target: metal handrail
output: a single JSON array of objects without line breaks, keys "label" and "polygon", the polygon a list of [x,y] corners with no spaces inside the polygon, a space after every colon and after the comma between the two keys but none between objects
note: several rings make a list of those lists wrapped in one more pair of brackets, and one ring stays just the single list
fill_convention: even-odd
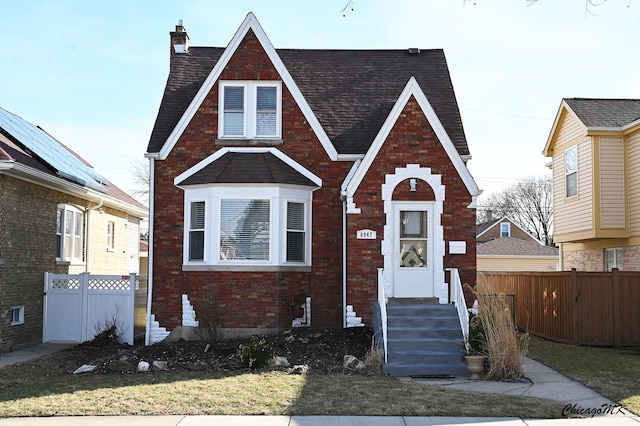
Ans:
[{"label": "metal handrail", "polygon": [[387,360],[387,315],[386,304],[387,302],[384,289],[383,270],[382,268],[378,268],[378,302],[380,310],[381,320],[382,337],[383,341],[384,361],[386,364]]}]

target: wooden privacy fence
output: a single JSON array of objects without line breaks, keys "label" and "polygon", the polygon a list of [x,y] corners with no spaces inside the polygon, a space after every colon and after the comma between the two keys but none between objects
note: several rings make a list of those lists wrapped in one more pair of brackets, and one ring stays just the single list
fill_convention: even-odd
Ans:
[{"label": "wooden privacy fence", "polygon": [[580,272],[573,270],[561,272],[488,272],[478,274],[478,283],[480,287],[486,283],[491,292],[515,295],[516,326],[535,335],[561,342],[584,345],[623,346],[640,346],[640,317],[637,313],[640,302],[640,272],[623,271],[603,272]]}]

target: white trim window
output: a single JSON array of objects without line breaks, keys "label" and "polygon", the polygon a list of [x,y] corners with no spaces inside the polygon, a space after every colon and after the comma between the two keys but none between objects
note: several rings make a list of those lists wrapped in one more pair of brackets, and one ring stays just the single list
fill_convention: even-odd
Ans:
[{"label": "white trim window", "polygon": [[108,221],[107,224],[107,250],[110,251],[114,251],[115,249],[115,223],[112,221]]},{"label": "white trim window", "polygon": [[311,234],[309,230],[311,215],[312,189],[302,189],[284,188],[280,186],[265,186],[241,187],[213,185],[209,187],[185,188],[185,226],[183,260],[185,267],[205,267],[225,266],[234,267],[307,266],[311,265]]},{"label": "white trim window", "polygon": [[190,203],[189,211],[188,240],[188,261],[204,261],[205,246],[204,244],[205,238],[205,229],[206,207],[205,201],[195,201]]},{"label": "white trim window", "polygon": [[282,95],[281,82],[249,81],[220,82],[219,99],[219,138],[258,139],[279,139],[281,135],[281,107]]},{"label": "white trim window", "polygon": [[286,262],[305,262],[305,245],[306,235],[305,204],[298,202],[287,202],[286,237]]},{"label": "white trim window", "polygon": [[577,146],[573,146],[565,151],[565,197],[567,198],[576,196],[578,193],[578,183],[577,179],[578,163],[578,159]]},{"label": "white trim window", "polygon": [[611,272],[615,267],[619,270],[623,270],[623,265],[622,248],[606,248],[605,251],[605,268],[607,272]]},{"label": "white trim window", "polygon": [[84,240],[84,214],[78,209],[69,205],[62,204],[57,206],[56,237],[56,257],[58,261],[79,262],[83,262]]},{"label": "white trim window", "polygon": [[510,223],[506,222],[502,222],[501,224],[500,222],[500,237],[510,237]]},{"label": "white trim window", "polygon": [[11,325],[13,325],[11,326],[24,324],[24,306],[15,306],[17,307],[12,307],[12,316]]}]

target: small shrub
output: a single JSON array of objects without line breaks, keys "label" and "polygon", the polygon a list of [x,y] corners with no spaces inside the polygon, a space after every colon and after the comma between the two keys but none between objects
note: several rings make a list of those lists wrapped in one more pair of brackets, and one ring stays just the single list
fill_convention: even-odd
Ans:
[{"label": "small shrub", "polygon": [[466,355],[476,356],[479,355],[487,355],[487,338],[482,321],[479,316],[473,313],[469,313],[469,335],[467,340]]},{"label": "small shrub", "polygon": [[271,345],[263,338],[259,340],[255,339],[249,344],[240,346],[240,355],[241,361],[245,367],[247,367],[253,370],[264,368],[268,363],[270,359],[274,356],[275,352]]},{"label": "small shrub", "polygon": [[95,328],[96,333],[93,339],[89,342],[92,346],[99,347],[104,347],[116,345],[121,342],[121,330],[115,317],[100,323],[101,322],[96,323]]},{"label": "small shrub", "polygon": [[202,305],[198,306],[197,317],[199,325],[195,328],[194,332],[200,339],[209,343],[217,343],[222,337],[223,317],[224,319],[223,309],[220,303],[216,299],[214,294],[210,294],[204,301]]}]

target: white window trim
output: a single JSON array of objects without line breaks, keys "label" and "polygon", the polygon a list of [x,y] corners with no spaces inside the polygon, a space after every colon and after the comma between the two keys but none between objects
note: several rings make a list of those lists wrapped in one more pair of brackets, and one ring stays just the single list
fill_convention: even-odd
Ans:
[{"label": "white window trim", "polygon": [[[84,212],[76,207],[66,204],[58,204],[56,211],[56,216],[58,210],[62,210],[62,232],[59,245],[60,256],[56,257],[57,262],[69,262],[75,264],[84,264],[84,252],[86,244],[85,237],[85,233]],[[72,257],[65,257],[65,230],[66,212],[68,211],[72,212],[75,219],[79,213],[82,221],[82,226],[80,234],[80,257],[74,257],[76,237],[74,232],[71,239],[72,245],[70,252]],[[75,221],[72,227],[72,229],[75,229]],[[58,229],[56,229],[56,235],[58,235]]]},{"label": "white window trim", "polygon": [[107,221],[107,243],[106,245],[107,251],[111,252],[115,251],[115,222],[113,221]]},{"label": "white window trim", "polygon": [[[255,139],[276,140],[281,138],[282,132],[282,83],[279,81],[222,81],[219,83],[218,116],[218,139]],[[224,135],[224,87],[244,87],[244,131],[242,135]],[[276,110],[276,135],[256,135],[256,114],[257,92],[257,87],[275,87],[277,91]]]},{"label": "white window trim", "polygon": [[[578,179],[578,168],[579,170],[578,164],[579,162],[577,144],[564,151],[563,162],[564,178],[565,176],[564,192],[565,198],[572,198],[577,196],[579,192]],[[575,170],[567,173],[567,153],[571,151],[575,151],[576,164],[575,165]],[[576,193],[571,195],[568,194],[568,186],[567,188],[568,177],[573,174],[575,174],[576,180]]]},{"label": "white window trim", "polygon": [[[504,222],[500,223],[500,237],[510,237],[511,235],[511,230],[510,223],[508,222]],[[506,235],[503,235],[503,227],[507,228],[506,229]]]},{"label": "white window trim", "polygon": [[621,267],[617,268],[621,271],[623,270],[623,252],[622,248],[619,247],[615,248],[605,248],[604,258],[605,266],[605,271],[610,272],[613,268],[609,268],[608,255],[610,252],[613,256],[613,263],[617,266],[619,262]]},{"label": "white window trim", "polygon": [[[283,185],[247,185],[212,185],[185,189],[184,206],[183,269],[188,270],[210,269],[219,267],[252,268],[256,270],[273,267],[311,267],[312,228],[312,189],[301,189]],[[270,219],[269,260],[250,260],[242,259],[222,260],[220,254],[220,231],[221,201],[227,199],[266,199],[270,201]],[[304,204],[305,236],[305,262],[290,262],[286,261],[287,233],[286,211],[288,202],[294,202]],[[189,229],[190,207],[192,202],[205,201],[205,229],[204,260],[189,260]]]},{"label": "white window trim", "polygon": [[[11,321],[11,326],[24,324],[24,306],[13,306],[11,310],[11,316],[12,314]],[[14,320],[14,318],[16,310],[18,310],[18,320]]]}]

